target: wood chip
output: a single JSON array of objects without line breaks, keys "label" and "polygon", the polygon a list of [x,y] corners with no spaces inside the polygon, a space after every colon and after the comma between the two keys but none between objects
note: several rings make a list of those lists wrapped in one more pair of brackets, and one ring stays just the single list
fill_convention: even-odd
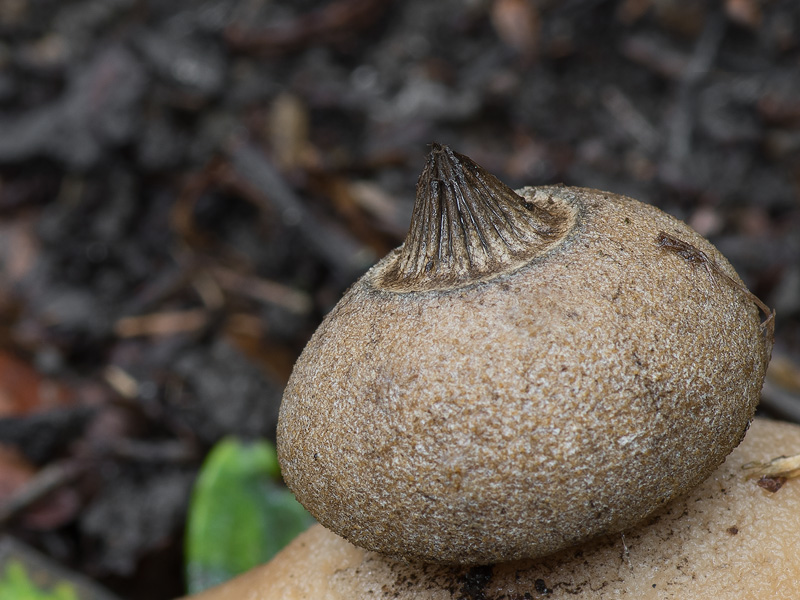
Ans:
[{"label": "wood chip", "polygon": [[114,327],[114,333],[120,337],[154,336],[171,335],[196,331],[206,325],[209,320],[209,312],[204,309],[191,309],[186,311],[164,312],[138,316],[123,317],[117,321]]}]

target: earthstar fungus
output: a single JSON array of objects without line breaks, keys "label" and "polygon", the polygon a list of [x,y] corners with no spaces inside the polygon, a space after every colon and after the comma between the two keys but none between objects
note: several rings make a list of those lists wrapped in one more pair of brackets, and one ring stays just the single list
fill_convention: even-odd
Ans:
[{"label": "earthstar fungus", "polygon": [[302,504],[326,527],[358,546],[393,556],[449,564],[485,564],[547,555],[599,535],[621,531],[643,521],[665,503],[689,491],[710,474],[742,439],[757,404],[771,348],[772,313],[762,325],[758,309],[769,310],[748,291],[728,262],[709,242],[674,217],[629,198],[590,189],[550,186],[511,190],[468,158],[435,144],[419,180],[410,230],[404,244],[385,257],[352,286],[320,326],[297,361],[283,398],[278,427],[278,450],[285,480]]}]

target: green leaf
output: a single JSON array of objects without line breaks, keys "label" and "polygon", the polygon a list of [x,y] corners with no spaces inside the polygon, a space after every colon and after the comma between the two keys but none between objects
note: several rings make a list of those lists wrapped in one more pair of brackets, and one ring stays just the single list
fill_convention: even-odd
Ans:
[{"label": "green leaf", "polygon": [[231,437],[219,441],[208,455],[195,484],[190,505],[185,548],[188,593],[194,594],[213,586],[268,560],[314,521],[296,500],[291,492],[278,482],[280,473],[274,446],[267,441],[244,442]]},{"label": "green leaf", "polygon": [[63,582],[59,583],[50,591],[38,587],[31,579],[24,565],[15,559],[7,563],[5,571],[0,579],[0,599],[5,600],[78,600],[77,593],[71,584]]}]

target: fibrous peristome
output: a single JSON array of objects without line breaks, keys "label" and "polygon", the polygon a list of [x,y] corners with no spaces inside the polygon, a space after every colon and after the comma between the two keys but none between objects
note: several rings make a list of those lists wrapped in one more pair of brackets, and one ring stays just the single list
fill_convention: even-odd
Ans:
[{"label": "fibrous peristome", "polygon": [[[300,500],[321,523],[358,546],[395,556],[440,563],[481,564],[547,555],[595,536],[628,528],[705,479],[741,440],[755,409],[768,360],[768,345],[755,303],[730,281],[741,283],[731,266],[710,243],[679,221],[654,208],[625,197],[593,190],[557,186],[519,190],[525,205],[563,215],[557,241],[547,240],[541,252],[496,277],[404,289],[385,283],[405,249],[395,250],[357,282],[327,317],[298,360],[284,396],[277,434],[284,478]],[[711,259],[722,278],[658,244],[661,232],[681,240]]]}]

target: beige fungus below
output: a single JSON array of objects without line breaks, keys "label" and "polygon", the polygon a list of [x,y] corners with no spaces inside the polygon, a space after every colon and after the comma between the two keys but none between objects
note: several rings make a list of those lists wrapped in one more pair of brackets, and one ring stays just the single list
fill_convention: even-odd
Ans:
[{"label": "beige fungus below", "polygon": [[550,600],[755,600],[795,600],[800,597],[800,510],[800,479],[788,480],[776,494],[765,491],[741,468],[743,464],[800,452],[800,426],[756,419],[745,440],[711,476],[684,499],[672,503],[644,525],[541,560],[520,561],[488,567],[450,567],[403,562],[359,549],[318,525],[294,541],[270,563],[200,595],[192,600],[453,600],[464,598],[498,600],[546,598]]}]

